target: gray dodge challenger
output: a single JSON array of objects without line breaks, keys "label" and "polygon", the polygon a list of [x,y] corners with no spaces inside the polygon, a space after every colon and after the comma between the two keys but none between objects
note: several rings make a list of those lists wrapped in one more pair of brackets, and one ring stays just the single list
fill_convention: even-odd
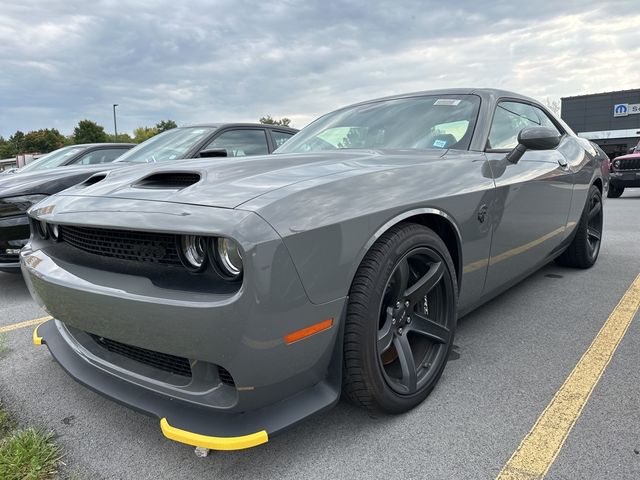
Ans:
[{"label": "gray dodge challenger", "polygon": [[579,137],[537,101],[511,92],[488,89],[454,89],[407,94],[359,103],[328,114],[313,122],[270,156],[146,165],[97,175],[30,208],[31,238],[21,253],[22,270],[33,297],[54,317],[34,330],[33,343],[47,345],[54,358],[76,380],[99,393],[159,419],[162,432],[169,439],[206,448],[227,450],[254,447],[299,421],[333,406],[342,394],[356,404],[376,412],[402,413],[420,404],[434,388],[447,362],[458,318],[502,292],[553,259],[566,267],[589,268],[597,260],[602,238],[603,200],[608,184],[608,158],[597,146]]}]

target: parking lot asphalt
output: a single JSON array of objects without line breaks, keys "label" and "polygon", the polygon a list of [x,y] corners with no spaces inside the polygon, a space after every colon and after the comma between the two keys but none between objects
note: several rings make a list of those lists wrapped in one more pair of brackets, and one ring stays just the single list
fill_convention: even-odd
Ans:
[{"label": "parking lot asphalt", "polygon": [[[405,415],[374,418],[343,401],[331,411],[308,420],[259,447],[239,452],[212,452],[207,458],[196,458],[192,448],[164,439],[156,421],[105,399],[72,381],[55,363],[46,348],[32,346],[30,327],[5,332],[8,349],[0,355],[0,399],[23,423],[54,429],[67,452],[66,462],[80,478],[128,479],[255,478],[457,478],[474,479],[495,478],[578,362],[640,271],[640,188],[605,202],[605,223],[602,249],[597,264],[589,270],[571,270],[551,263],[515,287],[459,321],[453,355],[437,387],[425,402]],[[640,313],[634,319],[548,473],[547,478],[640,478],[640,377]],[[0,327],[46,315],[31,300],[20,276],[0,273]]]}]

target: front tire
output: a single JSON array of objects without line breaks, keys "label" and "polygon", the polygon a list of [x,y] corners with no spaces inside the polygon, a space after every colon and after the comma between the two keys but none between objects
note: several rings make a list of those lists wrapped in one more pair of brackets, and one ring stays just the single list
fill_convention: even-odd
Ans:
[{"label": "front tire", "polygon": [[419,224],[401,223],[383,234],[366,255],[355,276],[350,290],[345,327],[343,392],[351,401],[374,412],[395,413],[405,412],[422,402],[432,390],[440,377],[447,362],[455,331],[458,288],[455,271],[451,257],[442,239],[430,229]]},{"label": "front tire", "polygon": [[576,233],[574,238],[569,246],[556,260],[559,265],[584,269],[589,268],[595,264],[599,254],[601,244],[603,220],[602,199],[602,195],[599,189],[593,184],[590,189],[586,204],[576,229]]},{"label": "front tire", "polygon": [[608,198],[619,198],[623,193],[625,189],[624,187],[615,187],[614,185],[610,184],[609,185],[609,189],[607,195]]}]

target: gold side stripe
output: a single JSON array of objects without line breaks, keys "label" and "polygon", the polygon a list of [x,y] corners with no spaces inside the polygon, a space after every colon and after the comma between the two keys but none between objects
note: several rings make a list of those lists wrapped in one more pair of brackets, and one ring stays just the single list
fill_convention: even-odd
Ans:
[{"label": "gold side stripe", "polygon": [[540,479],[544,477],[551,467],[595,387],[599,381],[638,310],[640,303],[640,275],[638,275],[609,317],[593,341],[524,439],[498,475],[497,480],[513,480]]},{"label": "gold side stripe", "polygon": [[268,433],[264,430],[248,435],[236,437],[215,437],[198,434],[184,430],[171,426],[165,418],[161,418],[160,424],[163,435],[168,438],[175,441],[193,446],[207,448],[213,450],[238,450],[245,449],[267,443],[268,439]]}]

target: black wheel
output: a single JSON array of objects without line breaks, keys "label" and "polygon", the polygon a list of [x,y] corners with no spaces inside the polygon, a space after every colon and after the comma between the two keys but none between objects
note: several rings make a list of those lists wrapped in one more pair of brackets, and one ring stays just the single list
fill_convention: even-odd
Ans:
[{"label": "black wheel", "polygon": [[558,264],[565,266],[580,268],[589,268],[596,262],[601,246],[603,219],[602,196],[599,189],[595,186],[591,186],[585,207],[580,220],[576,228],[576,233],[572,242],[569,246],[556,260]]},{"label": "black wheel", "polygon": [[607,195],[608,198],[618,198],[622,195],[624,191],[624,187],[615,187],[614,185],[610,184],[609,185],[609,189]]},{"label": "black wheel", "polygon": [[456,275],[450,254],[441,239],[430,229],[420,225],[407,223],[398,225],[387,232],[376,242],[360,265],[351,287],[345,327],[343,391],[350,400],[371,410],[392,413],[401,413],[414,407],[424,400],[438,381],[446,364],[453,340],[456,325],[457,289]]}]

